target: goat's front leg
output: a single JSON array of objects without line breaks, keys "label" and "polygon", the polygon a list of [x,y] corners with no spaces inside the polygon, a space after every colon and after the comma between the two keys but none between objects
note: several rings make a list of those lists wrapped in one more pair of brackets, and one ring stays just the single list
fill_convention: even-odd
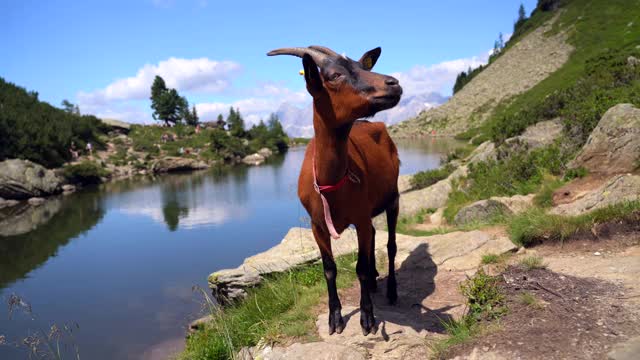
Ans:
[{"label": "goat's front leg", "polygon": [[324,273],[327,285],[329,301],[329,313],[328,317],[329,335],[331,335],[335,332],[341,334],[345,326],[341,313],[341,304],[338,296],[336,283],[337,273],[337,269],[332,252],[329,234],[323,229],[313,223],[312,229],[316,242],[320,250],[323,264]]},{"label": "goat's front leg", "polygon": [[372,287],[371,282],[375,282],[375,278],[371,270],[374,265],[370,263],[375,260],[373,242],[373,227],[369,218],[368,221],[356,226],[358,241],[358,259],[356,269],[360,284],[361,291],[360,308],[360,322],[362,329],[363,335],[367,335],[372,332],[376,333],[375,320],[373,310],[373,306],[370,295],[370,290]]}]

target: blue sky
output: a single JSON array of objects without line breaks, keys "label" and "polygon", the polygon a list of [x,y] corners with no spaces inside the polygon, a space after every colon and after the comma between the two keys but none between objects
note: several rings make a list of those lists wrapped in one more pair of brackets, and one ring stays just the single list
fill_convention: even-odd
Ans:
[{"label": "blue sky", "polygon": [[[266,57],[265,53],[274,48],[290,46],[325,45],[356,59],[366,50],[378,46],[384,49],[375,71],[397,75],[410,93],[433,91],[448,95],[456,72],[484,61],[499,32],[510,34],[521,0],[479,1],[324,1],[320,2],[286,1],[145,0],[135,1],[53,1],[5,0],[0,3],[0,41],[3,50],[0,59],[0,77],[40,93],[41,99],[58,106],[63,98],[80,104],[81,111],[138,122],[150,121],[148,88],[154,75],[159,73],[194,104],[205,118],[215,116],[219,110],[234,104],[252,120],[277,109],[284,101],[304,108],[310,100],[304,93],[304,81],[297,73],[301,66],[299,59],[291,57]],[[535,0],[524,0],[527,13],[535,6]]]}]

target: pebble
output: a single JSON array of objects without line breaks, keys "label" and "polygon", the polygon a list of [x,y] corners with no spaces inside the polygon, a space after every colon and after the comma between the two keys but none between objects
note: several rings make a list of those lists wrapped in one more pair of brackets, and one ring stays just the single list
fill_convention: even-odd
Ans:
[{"label": "pebble", "polygon": [[600,256],[603,255],[599,252],[595,252],[594,255],[596,256]]}]

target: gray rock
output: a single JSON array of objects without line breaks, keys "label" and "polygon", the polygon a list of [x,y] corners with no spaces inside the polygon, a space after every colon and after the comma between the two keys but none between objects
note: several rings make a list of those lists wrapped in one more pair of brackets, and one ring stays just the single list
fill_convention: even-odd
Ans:
[{"label": "gray rock", "polygon": [[627,59],[627,62],[628,66],[633,68],[639,66],[640,66],[640,59],[637,58],[633,56],[629,56]]},{"label": "gray rock", "polygon": [[528,127],[521,135],[507,139],[504,145],[506,151],[520,149],[528,151],[551,145],[563,134],[563,126],[560,119],[555,119],[553,120],[543,121]]},{"label": "gray rock", "polygon": [[496,148],[494,143],[490,141],[486,141],[480,145],[468,156],[467,161],[470,164],[481,162],[485,162],[491,160],[496,160],[497,152]]},{"label": "gray rock", "polygon": [[28,199],[28,203],[33,206],[37,206],[42,205],[45,201],[45,199],[40,197],[33,197]]},{"label": "gray rock", "polygon": [[63,193],[64,195],[68,195],[74,193],[76,190],[76,186],[71,184],[66,184],[62,186]]},{"label": "gray rock", "polygon": [[411,180],[413,177],[413,175],[400,175],[398,178],[398,189],[399,193],[404,193],[408,191],[412,190]]},{"label": "gray rock", "polygon": [[[151,168],[156,173],[161,173],[181,171],[185,171],[205,169],[209,166],[204,162],[189,158],[175,157],[165,157],[154,162]],[[130,172],[133,172],[133,169],[130,169]]]},{"label": "gray rock", "polygon": [[127,132],[127,134],[130,130],[131,126],[131,124],[127,123],[126,122],[114,119],[100,119],[102,122],[110,127],[120,131]]},{"label": "gray rock", "polygon": [[505,205],[498,201],[488,199],[475,202],[461,209],[456,215],[453,222],[458,225],[463,225],[478,222],[484,222],[501,215],[510,215],[512,213]]},{"label": "gray rock", "polygon": [[265,158],[265,159],[273,155],[273,153],[270,149],[265,147],[266,148],[262,148],[256,153],[258,154]]},{"label": "gray rock", "polygon": [[249,155],[245,156],[242,160],[242,162],[248,165],[252,165],[256,166],[260,165],[265,162],[265,157],[257,153],[256,153]]},{"label": "gray rock", "polygon": [[[246,293],[244,289],[259,284],[264,274],[282,272],[299,265],[316,261],[320,259],[320,253],[310,229],[298,228],[291,228],[281,243],[264,252],[245,259],[242,265],[234,269],[221,270],[213,273],[208,277],[209,286],[218,300],[223,303],[233,299],[242,298]],[[458,232],[428,237],[414,237],[397,233],[398,253],[395,260],[402,263],[414,249],[423,244],[428,242],[431,249],[431,255],[434,261],[439,264],[447,262],[448,266],[460,270],[474,268],[480,261],[482,254],[488,252],[499,253],[516,248],[507,237],[497,237],[478,231]],[[340,239],[332,241],[332,248],[334,256],[339,256],[357,251],[357,238],[354,230],[345,230]],[[376,252],[386,252],[387,232],[378,229],[376,233]]]},{"label": "gray rock", "polygon": [[200,330],[203,330],[205,326],[213,321],[213,316],[211,315],[207,315],[193,321],[189,324],[187,336],[195,333]]},{"label": "gray rock", "polygon": [[48,170],[42,166],[27,160],[11,159],[0,162],[0,197],[7,199],[22,200],[34,197],[41,197],[55,194],[60,192],[63,179],[55,174],[54,170]]},{"label": "gray rock", "polygon": [[611,178],[604,184],[594,190],[587,192],[571,203],[559,205],[549,211],[553,214],[576,216],[600,208],[626,201],[631,201],[640,200],[640,175],[623,174],[625,175],[617,175]]},{"label": "gray rock", "polygon": [[16,200],[6,200],[2,198],[0,198],[0,209],[14,206],[20,203]]},{"label": "gray rock", "polygon": [[309,343],[295,343],[287,347],[275,347],[267,346],[261,349],[251,348],[242,348],[237,357],[238,359],[247,360],[261,359],[264,360],[305,360],[309,359],[328,360],[362,360],[366,359],[364,355],[355,349],[351,347],[323,342],[313,342]]},{"label": "gray rock", "polygon": [[640,355],[640,336],[632,338],[625,342],[617,345],[608,353],[608,359],[613,360],[637,360]]},{"label": "gray rock", "polygon": [[568,165],[573,168],[584,167],[594,173],[604,173],[609,174],[631,172],[640,167],[640,109],[630,104],[620,104],[611,108],[605,113],[576,158]]}]

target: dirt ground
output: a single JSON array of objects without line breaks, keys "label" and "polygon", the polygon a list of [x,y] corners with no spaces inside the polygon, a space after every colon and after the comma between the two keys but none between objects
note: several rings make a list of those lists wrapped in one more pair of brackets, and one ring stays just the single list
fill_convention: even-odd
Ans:
[{"label": "dirt ground", "polygon": [[603,224],[587,237],[575,238],[561,244],[548,244],[539,246],[511,259],[510,264],[516,264],[523,256],[541,256],[547,269],[525,270],[522,266],[510,265],[501,275],[501,286],[505,294],[508,313],[490,327],[489,331],[470,342],[456,347],[448,354],[447,358],[470,359],[494,358],[516,359],[605,359],[614,346],[640,334],[640,231],[636,229],[639,224]]}]

